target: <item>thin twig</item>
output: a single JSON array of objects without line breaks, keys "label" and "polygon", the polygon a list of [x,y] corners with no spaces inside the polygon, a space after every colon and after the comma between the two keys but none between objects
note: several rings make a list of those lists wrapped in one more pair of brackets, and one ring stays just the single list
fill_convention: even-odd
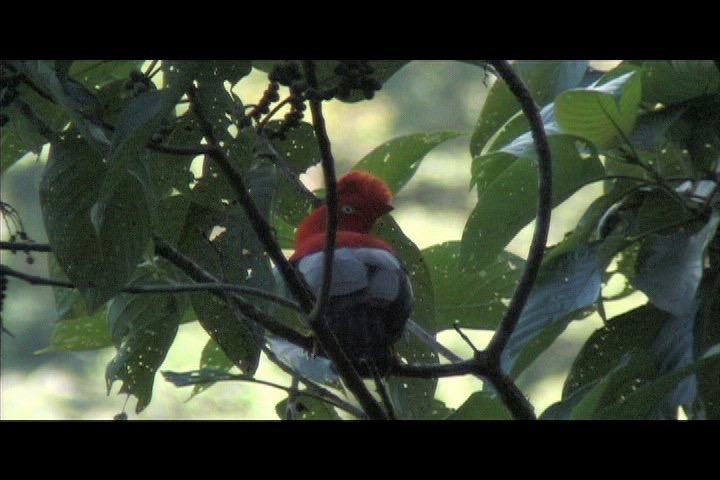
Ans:
[{"label": "thin twig", "polygon": [[[312,350],[312,339],[277,321],[233,292],[233,300],[238,303],[238,307],[242,313],[272,333],[308,351]],[[155,243],[156,253],[169,261],[178,267],[192,279],[199,282],[211,282],[220,283],[217,278],[200,267],[164,240],[156,235],[152,237]],[[212,292],[215,294],[223,297],[223,292]]]},{"label": "thin twig", "polygon": [[[200,385],[210,383],[226,381],[240,381],[258,384],[282,390],[292,395],[305,396],[313,398],[325,402],[330,403],[334,406],[354,415],[363,414],[359,410],[346,402],[331,394],[327,396],[328,391],[325,390],[319,393],[315,393],[307,390],[301,391],[293,387],[287,387],[282,385],[252,377],[247,375],[226,373],[222,375],[218,375],[213,378],[208,378],[188,379],[182,386]],[[176,384],[170,379],[175,376],[191,374],[195,372],[184,372],[162,371],[163,376],[170,382]]]},{"label": "thin twig", "polygon": [[51,248],[49,244],[40,244],[21,242],[12,242],[0,241],[0,250],[21,251],[32,252],[52,252]]},{"label": "thin twig", "polygon": [[[124,293],[139,294],[182,293],[197,292],[234,292],[264,299],[287,307],[300,312],[301,310],[298,304],[288,299],[260,289],[234,284],[214,283],[172,284],[151,284],[126,287],[120,291]],[[0,273],[23,280],[31,284],[74,289],[75,285],[70,282],[57,280],[23,273],[1,264]]]},{"label": "thin twig", "polygon": [[290,95],[278,103],[263,119],[263,120],[258,123],[257,128],[258,132],[262,131],[272,117],[284,106],[290,103],[290,102],[293,97]]},{"label": "thin twig", "polygon": [[[321,154],[321,159],[324,173],[326,190],[326,200],[328,211],[327,234],[324,250],[323,281],[317,301],[309,318],[310,326],[317,337],[323,349],[335,366],[348,388],[355,396],[367,414],[373,419],[387,419],[385,413],[366,387],[352,363],[342,349],[337,340],[325,321],[324,317],[329,298],[335,247],[335,239],[337,231],[337,189],[333,157],[322,111],[321,102],[317,100],[309,100],[313,125]],[[317,82],[314,61],[305,61],[303,65],[305,76],[310,88],[317,88]]]},{"label": "thin twig", "polygon": [[397,420],[397,419],[392,402],[382,378],[380,376],[376,369],[371,368],[376,389],[382,401],[386,411],[389,420]]},{"label": "thin twig", "polygon": [[266,251],[277,267],[287,284],[290,291],[302,307],[304,311],[308,312],[312,309],[313,303],[312,293],[307,289],[295,270],[283,254],[279,245],[272,234],[272,229],[255,204],[246,187],[242,177],[229,160],[214,134],[212,126],[204,115],[198,93],[197,88],[193,86],[188,93],[191,107],[197,118],[205,137],[212,148],[208,152],[208,156],[216,162],[228,179],[247,215],[251,225]]}]

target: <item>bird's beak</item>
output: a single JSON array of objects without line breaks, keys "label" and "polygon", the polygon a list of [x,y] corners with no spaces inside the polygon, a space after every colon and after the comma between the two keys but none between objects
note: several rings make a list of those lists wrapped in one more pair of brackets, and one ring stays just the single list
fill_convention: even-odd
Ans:
[{"label": "bird's beak", "polygon": [[391,205],[387,204],[382,206],[382,214],[386,214],[392,211],[395,208]]}]

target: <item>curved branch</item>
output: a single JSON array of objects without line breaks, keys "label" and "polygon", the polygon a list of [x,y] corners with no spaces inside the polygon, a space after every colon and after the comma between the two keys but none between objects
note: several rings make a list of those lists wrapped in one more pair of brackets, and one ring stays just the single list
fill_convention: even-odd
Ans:
[{"label": "curved branch", "polygon": [[212,148],[207,153],[219,166],[228,179],[247,215],[251,225],[268,254],[275,264],[287,283],[291,293],[298,301],[304,311],[309,312],[313,305],[312,295],[305,286],[295,270],[284,255],[272,232],[272,228],[260,212],[251,197],[242,177],[229,160],[214,134],[212,126],[205,116],[198,95],[197,89],[193,86],[188,92],[191,108],[195,114],[209,144]]},{"label": "curved branch", "polygon": [[517,286],[504,317],[490,342],[486,351],[492,360],[499,362],[500,356],[515,328],[533,287],[543,259],[550,224],[552,187],[552,171],[550,147],[545,133],[540,113],[529,91],[507,61],[491,61],[491,63],[506,83],[520,103],[523,113],[528,119],[538,155],[538,199],[536,224],[528,255],[524,272]]},{"label": "curved branch", "polygon": [[[355,368],[342,349],[334,335],[324,320],[324,316],[328,303],[332,274],[337,228],[337,188],[334,164],[329,138],[326,129],[320,100],[313,99],[309,101],[313,125],[320,150],[327,194],[326,201],[328,208],[328,219],[326,243],[324,249],[323,281],[320,294],[309,318],[310,325],[323,349],[336,368],[349,389],[356,397],[365,411],[371,419],[384,419],[388,417],[366,387]],[[305,61],[303,65],[306,79],[310,88],[316,88],[318,84],[313,61]]]}]

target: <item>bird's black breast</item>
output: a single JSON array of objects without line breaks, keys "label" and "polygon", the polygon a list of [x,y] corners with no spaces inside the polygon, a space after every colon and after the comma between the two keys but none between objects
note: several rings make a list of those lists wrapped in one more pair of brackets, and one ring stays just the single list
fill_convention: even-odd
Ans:
[{"label": "bird's black breast", "polygon": [[[381,374],[387,371],[393,358],[391,347],[400,339],[413,308],[414,301],[411,283],[405,270],[393,254],[385,250],[365,248],[337,249],[335,256],[332,286],[325,320],[346,354],[353,362],[361,375],[368,376],[374,370]],[[318,293],[322,283],[322,251],[301,259],[297,266],[312,289]]]}]

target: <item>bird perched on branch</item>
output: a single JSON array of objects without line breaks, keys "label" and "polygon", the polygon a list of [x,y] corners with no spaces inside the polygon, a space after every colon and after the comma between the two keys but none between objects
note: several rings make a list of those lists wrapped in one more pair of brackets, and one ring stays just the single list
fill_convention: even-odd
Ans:
[{"label": "bird perched on branch", "polygon": [[[354,171],[338,180],[338,226],[329,301],[324,320],[337,339],[340,346],[362,376],[385,375],[395,359],[393,345],[400,339],[413,308],[414,300],[411,284],[407,273],[393,249],[384,241],[369,234],[376,220],[393,209],[391,205],[392,194],[388,186],[380,179],[367,172]],[[300,225],[295,238],[295,252],[290,258],[315,294],[319,293],[323,280],[323,268],[328,210],[326,206],[321,206],[309,215]]]}]

